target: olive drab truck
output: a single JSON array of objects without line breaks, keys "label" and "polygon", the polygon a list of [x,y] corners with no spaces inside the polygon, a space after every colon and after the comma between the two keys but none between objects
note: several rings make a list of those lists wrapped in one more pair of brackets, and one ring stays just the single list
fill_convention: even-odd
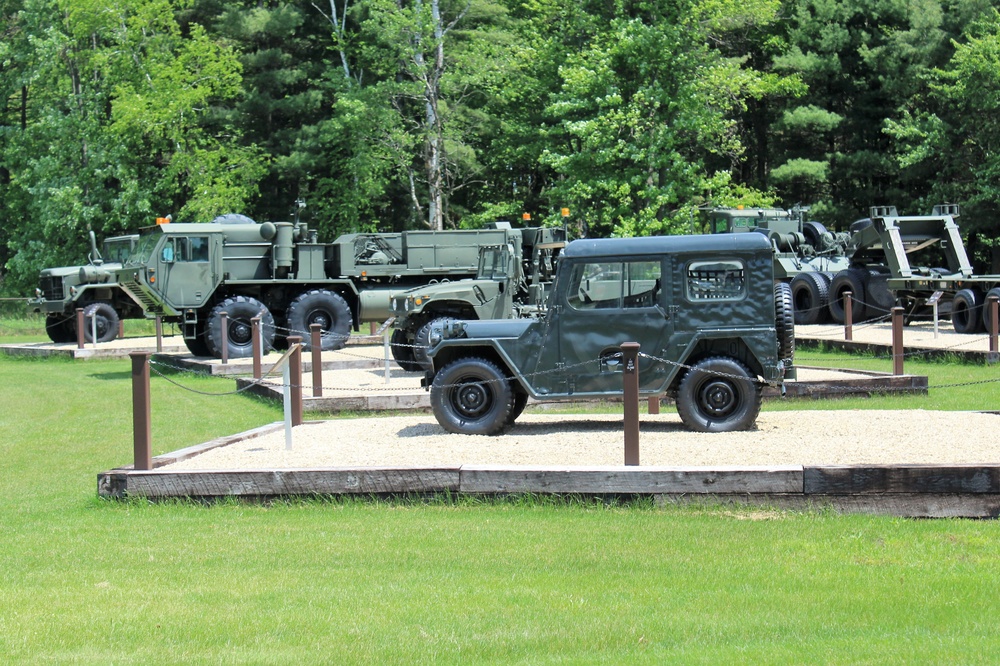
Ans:
[{"label": "olive drab truck", "polygon": [[547,289],[553,279],[558,252],[566,245],[566,228],[535,227],[516,230],[507,244],[481,247],[478,272],[474,278],[431,284],[412,289],[393,298],[391,304],[394,319],[391,350],[395,360],[403,369],[411,371],[429,367],[426,351],[429,332],[436,321],[447,318],[464,319],[502,319],[537,316],[544,311]]},{"label": "olive drab truck", "polygon": [[[430,282],[471,277],[477,273],[480,246],[506,244],[514,231],[502,229],[345,234],[330,243],[319,243],[316,232],[302,222],[257,223],[243,216],[225,216],[212,223],[167,222],[142,230],[135,250],[121,271],[120,285],[142,308],[147,317],[159,316],[178,325],[188,348],[194,355],[221,357],[224,343],[230,358],[252,355],[251,321],[259,316],[263,346],[268,349],[290,336],[301,336],[307,349],[311,345],[310,325],[320,324],[322,350],[340,349],[361,322],[384,322],[390,315],[391,296]],[[225,336],[221,327],[225,315]]]},{"label": "olive drab truck", "polygon": [[762,384],[781,386],[784,380],[793,377],[794,329],[783,282],[775,284],[771,245],[762,233],[576,240],[562,250],[545,313],[537,319],[478,320],[441,320],[430,328],[428,353],[431,366],[421,383],[429,390],[434,416],[447,431],[466,434],[498,435],[510,428],[530,398],[540,401],[561,401],[620,396],[623,390],[622,343],[639,342],[639,388],[641,397],[673,397],[684,424],[695,430],[713,432],[752,428],[760,408]]},{"label": "olive drab truck", "polygon": [[142,318],[142,309],[117,284],[117,273],[134,248],[139,236],[134,234],[107,238],[103,243],[103,251],[98,251],[95,235],[90,231],[91,251],[86,265],[51,268],[41,270],[34,298],[28,300],[29,311],[46,315],[46,332],[52,341],[58,343],[74,342],[78,339],[76,309],[82,309],[84,314],[84,339],[87,343],[112,341],[118,336],[120,320]]}]

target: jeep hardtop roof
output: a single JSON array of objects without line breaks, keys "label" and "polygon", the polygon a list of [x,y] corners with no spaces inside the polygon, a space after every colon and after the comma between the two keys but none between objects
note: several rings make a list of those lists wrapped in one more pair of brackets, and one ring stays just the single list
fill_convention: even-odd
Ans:
[{"label": "jeep hardtop roof", "polygon": [[570,242],[563,251],[563,258],[598,256],[602,257],[648,255],[699,252],[744,252],[765,251],[770,252],[771,248],[768,238],[763,234],[727,234],[722,235],[672,236],[659,236],[628,238],[596,239],[583,239]]}]

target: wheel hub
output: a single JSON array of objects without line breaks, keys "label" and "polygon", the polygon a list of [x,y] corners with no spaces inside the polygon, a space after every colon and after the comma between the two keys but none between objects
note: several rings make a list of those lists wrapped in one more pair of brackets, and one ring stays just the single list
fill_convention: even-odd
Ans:
[{"label": "wheel hub", "polygon": [[724,416],[732,412],[737,404],[737,396],[731,385],[727,382],[721,379],[716,379],[706,383],[701,392],[701,403],[707,412],[716,417]]},{"label": "wheel hub", "polygon": [[326,332],[331,328],[332,322],[331,316],[327,312],[321,311],[316,311],[311,313],[307,320],[310,325],[315,324],[319,324],[322,332]]},{"label": "wheel hub", "polygon": [[481,414],[489,408],[489,391],[480,383],[467,383],[460,386],[456,389],[456,406],[459,411],[466,416],[473,417]]},{"label": "wheel hub", "polygon": [[232,343],[239,345],[244,345],[249,344],[252,338],[252,328],[247,322],[239,320],[231,321],[229,328],[229,338]]}]

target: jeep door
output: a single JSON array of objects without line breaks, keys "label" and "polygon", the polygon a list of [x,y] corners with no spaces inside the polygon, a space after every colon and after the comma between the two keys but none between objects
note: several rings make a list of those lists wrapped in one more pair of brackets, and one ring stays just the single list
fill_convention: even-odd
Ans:
[{"label": "jeep door", "polygon": [[[623,383],[621,343],[638,342],[643,352],[659,357],[664,342],[670,338],[672,325],[664,299],[664,293],[669,293],[669,271],[664,270],[663,257],[607,258],[577,257],[566,272],[570,279],[561,281],[552,297],[551,306],[542,335],[543,345],[531,384],[543,395],[615,394],[621,392]],[[665,388],[665,370],[662,364],[640,356],[639,366],[641,389],[656,392]]]}]

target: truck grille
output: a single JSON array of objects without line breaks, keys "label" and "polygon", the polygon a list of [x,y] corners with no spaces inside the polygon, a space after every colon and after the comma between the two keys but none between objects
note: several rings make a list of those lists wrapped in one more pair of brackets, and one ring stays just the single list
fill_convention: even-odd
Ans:
[{"label": "truck grille", "polygon": [[63,300],[64,296],[63,281],[61,277],[42,277],[39,285],[44,300],[55,301]]}]

